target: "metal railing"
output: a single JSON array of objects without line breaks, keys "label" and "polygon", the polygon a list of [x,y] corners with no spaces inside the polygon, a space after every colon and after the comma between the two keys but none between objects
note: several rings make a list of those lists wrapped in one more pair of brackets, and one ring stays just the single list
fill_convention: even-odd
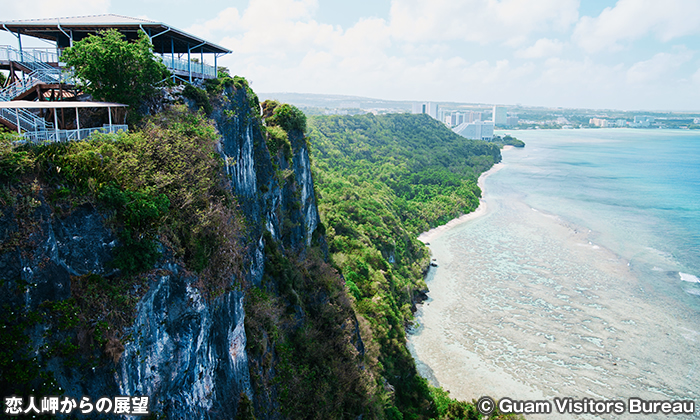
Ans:
[{"label": "metal railing", "polygon": [[57,142],[88,139],[93,134],[96,132],[101,133],[117,133],[121,131],[128,132],[128,125],[102,125],[104,127],[75,129],[71,130],[57,130],[35,131],[30,131],[26,132],[21,135],[22,139],[18,142],[36,143],[47,142]]},{"label": "metal railing", "polygon": [[[48,64],[49,60],[58,60],[58,54],[43,50],[33,49],[19,51],[7,45],[2,45],[0,48],[0,60],[4,59],[10,61],[14,61],[20,63],[32,71],[28,76],[29,81],[24,80],[20,86],[15,82],[16,87],[23,87],[27,90],[37,83],[36,79],[44,83],[60,83],[66,81],[69,76],[60,69]],[[27,83],[32,84],[26,87]]]},{"label": "metal railing", "polygon": [[0,45],[0,61],[24,61],[22,56],[26,54],[42,62],[49,63],[47,62],[59,63],[59,54],[54,50],[46,48],[38,48],[22,49],[22,53],[10,46],[4,45]]},{"label": "metal railing", "polygon": [[53,124],[38,116],[24,109],[19,108],[15,109],[0,108],[0,117],[16,126],[19,119],[19,129],[27,131],[41,131],[54,128]]},{"label": "metal railing", "polygon": [[46,83],[59,83],[62,79],[62,73],[61,69],[52,66],[47,63],[49,59],[59,60],[57,54],[51,55],[48,51],[31,49],[19,51],[9,46],[0,46],[0,59],[4,58],[8,60],[21,63],[26,67],[32,70],[33,73],[36,73],[35,77],[40,77]]},{"label": "metal railing", "polygon": [[22,93],[30,89],[36,85],[42,83],[47,83],[43,81],[40,73],[36,71],[31,72],[24,80],[17,80],[12,84],[0,90],[0,101],[8,101],[12,100]]},{"label": "metal railing", "polygon": [[[60,69],[46,63],[52,60],[58,63],[58,54],[44,49],[24,49],[20,51],[8,46],[0,46],[0,60],[5,60],[19,62],[32,71],[22,80],[17,80],[12,84],[0,90],[0,101],[10,101],[40,83],[52,84],[66,81],[69,76]],[[18,125],[21,130],[36,132],[54,128],[52,124],[24,109],[12,110],[3,108],[0,112],[0,117],[10,122],[14,125]]]},{"label": "metal railing", "polygon": [[[24,49],[20,51],[8,46],[0,46],[0,60],[13,61],[18,62],[31,71],[23,80],[19,80],[12,84],[0,90],[0,101],[10,101],[40,83],[54,84],[72,81],[72,74],[52,66],[46,63],[59,61],[59,54],[43,49]],[[103,127],[68,130],[57,130],[53,124],[24,109],[10,109],[0,108],[0,117],[25,131],[22,135],[22,142],[29,142],[33,143],[78,140],[86,139],[95,132],[108,133],[115,133],[119,131],[128,131],[128,125],[104,125]]]},{"label": "metal railing", "polygon": [[217,75],[216,68],[213,66],[205,64],[201,62],[190,61],[174,58],[172,56],[162,55],[163,62],[169,70],[176,70],[186,72],[190,71],[194,74],[199,74],[215,78]]}]

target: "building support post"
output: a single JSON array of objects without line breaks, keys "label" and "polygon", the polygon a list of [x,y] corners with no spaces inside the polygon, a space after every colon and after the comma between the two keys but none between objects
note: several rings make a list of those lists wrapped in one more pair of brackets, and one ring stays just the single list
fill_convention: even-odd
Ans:
[{"label": "building support post", "polygon": [[[174,39],[171,35],[171,57],[172,63],[171,63],[173,70],[175,70],[174,51]],[[175,81],[175,74],[174,73],[172,74],[173,84]]]},{"label": "building support post", "polygon": [[187,45],[187,49],[188,59],[187,57],[188,64],[189,82],[192,83],[192,77],[191,64],[190,53],[189,42]]},{"label": "building support post", "polygon": [[112,133],[112,122],[111,107],[108,107],[109,121],[109,132]]},{"label": "building support post", "polygon": [[[21,34],[22,33],[18,32],[17,35],[19,45],[20,55],[20,60],[24,65],[23,49],[22,47]],[[23,87],[24,87],[26,82],[25,79],[25,75],[23,70],[22,72],[22,79]]]},{"label": "building support post", "polygon": [[20,122],[18,108],[15,108],[16,114],[17,134],[21,134],[20,129]]},{"label": "building support post", "polygon": [[80,126],[79,115],[79,111],[78,107],[75,108],[76,116],[77,135],[78,140],[82,139],[81,138],[80,133]]},{"label": "building support post", "polygon": [[55,133],[56,137],[55,141],[57,141],[57,143],[60,139],[59,136],[58,125],[58,121],[56,108],[54,108],[53,111],[54,115]]}]

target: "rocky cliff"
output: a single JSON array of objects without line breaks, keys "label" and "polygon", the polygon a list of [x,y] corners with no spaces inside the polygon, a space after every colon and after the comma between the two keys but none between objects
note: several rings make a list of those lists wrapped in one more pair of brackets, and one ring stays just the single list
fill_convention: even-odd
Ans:
[{"label": "rocky cliff", "polygon": [[[302,350],[300,343],[319,339],[298,336],[317,329],[339,343],[328,353],[339,359],[336,371],[347,371],[346,385],[362,399],[371,387],[363,372],[364,349],[358,326],[339,278],[323,260],[323,247],[306,143],[302,130],[287,131],[291,151],[270,154],[264,125],[251,90],[244,86],[227,86],[224,93],[211,99],[216,105],[212,116],[220,138],[215,147],[223,161],[221,177],[230,190],[234,214],[242,217],[242,231],[235,240],[241,256],[238,269],[214,287],[202,287],[202,277],[211,267],[197,267],[187,252],[178,252],[177,242],[162,239],[168,223],[132,234],[136,245],[152,234],[160,257],[149,267],[131,272],[114,262],[128,244],[124,232],[137,231],[137,223],[123,215],[138,196],[126,191],[133,201],[106,207],[105,185],[87,180],[85,193],[77,193],[68,177],[59,182],[46,174],[62,172],[49,158],[25,170],[17,177],[7,179],[0,196],[0,302],[3,306],[2,324],[1,383],[3,396],[18,395],[26,402],[29,396],[56,395],[96,400],[104,396],[148,396],[150,412],[171,419],[247,418],[279,418],[294,415],[290,394],[316,365],[292,356]],[[335,400],[329,409],[351,411],[352,402]],[[108,165],[104,151],[95,158],[95,166]],[[169,214],[153,216],[153,220],[167,220],[172,211],[172,197]],[[64,192],[71,190],[70,206],[66,204]],[[257,338],[251,345],[246,330]],[[319,326],[322,318],[333,324]],[[146,205],[138,211],[155,211]],[[361,403],[353,409],[364,411]]]}]

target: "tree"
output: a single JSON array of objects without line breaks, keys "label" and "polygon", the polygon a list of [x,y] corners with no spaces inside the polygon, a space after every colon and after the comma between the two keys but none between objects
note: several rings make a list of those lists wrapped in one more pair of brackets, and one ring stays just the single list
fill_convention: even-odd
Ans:
[{"label": "tree", "polygon": [[91,94],[95,99],[126,104],[136,113],[144,100],[154,94],[156,84],[168,77],[169,73],[164,64],[153,54],[150,39],[144,32],[140,31],[137,39],[133,42],[128,42],[123,35],[115,29],[108,29],[77,42],[71,47],[63,51],[62,58],[75,71],[75,75],[83,86],[85,92]]}]

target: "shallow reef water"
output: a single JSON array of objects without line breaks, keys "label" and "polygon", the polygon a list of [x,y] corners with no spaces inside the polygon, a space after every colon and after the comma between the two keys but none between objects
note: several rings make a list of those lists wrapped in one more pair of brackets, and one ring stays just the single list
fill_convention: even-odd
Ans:
[{"label": "shallow reef water", "polygon": [[[700,156],[700,134],[668,130],[563,130],[512,133],[526,142],[526,148],[504,151],[504,168],[483,179],[485,213],[430,238],[430,248],[439,265],[428,273],[429,300],[418,310],[416,327],[409,344],[423,375],[451,392],[454,397],[470,400],[484,395],[522,400],[564,398],[624,401],[636,397],[646,400],[695,400],[696,412],[700,397],[700,283],[700,238],[698,234],[700,189],[696,168],[682,174],[678,172]],[[586,415],[571,418],[621,418],[610,414]],[[532,415],[527,418],[564,418],[556,414]],[[622,418],[636,418],[626,410]]]}]

